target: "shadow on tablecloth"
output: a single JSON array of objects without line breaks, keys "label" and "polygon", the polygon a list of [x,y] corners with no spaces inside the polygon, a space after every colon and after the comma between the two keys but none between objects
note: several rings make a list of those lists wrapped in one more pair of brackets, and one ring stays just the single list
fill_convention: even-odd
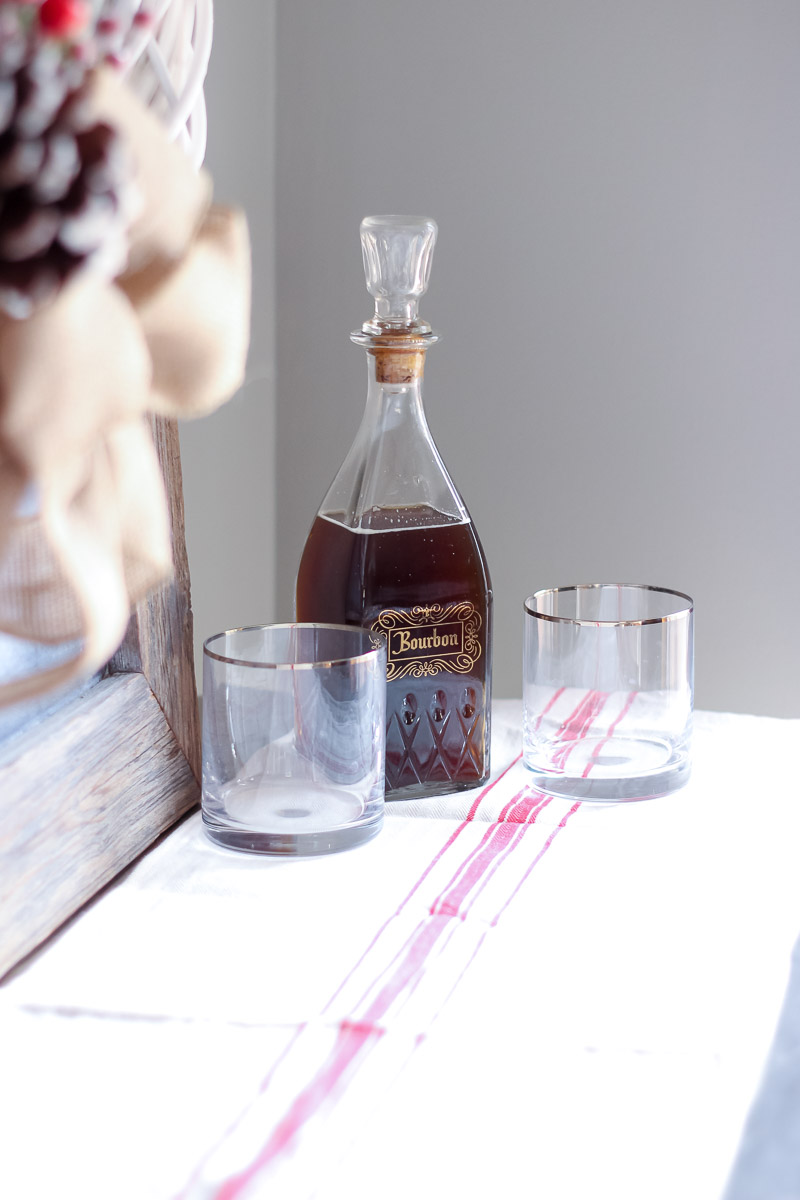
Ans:
[{"label": "shadow on tablecloth", "polygon": [[722,1200],[800,1200],[800,939],[793,949],[789,984],[775,1035],[758,1092],[746,1122],[738,1153]]}]

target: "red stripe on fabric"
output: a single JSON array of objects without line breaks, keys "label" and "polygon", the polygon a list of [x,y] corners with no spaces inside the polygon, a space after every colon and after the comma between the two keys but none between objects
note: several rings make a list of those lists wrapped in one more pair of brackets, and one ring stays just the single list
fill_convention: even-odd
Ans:
[{"label": "red stripe on fabric", "polygon": [[[503,859],[513,848],[525,823],[532,824],[542,809],[549,803],[551,798],[534,792],[526,804],[527,822],[517,820],[505,826],[506,831],[498,842],[497,835],[498,823],[489,826],[478,848],[470,854],[429,910],[429,916],[464,919],[479,895],[496,871]],[[405,954],[407,958],[423,935],[427,924],[424,918],[415,928],[389,965],[387,971]],[[400,987],[396,990],[395,999],[409,982],[400,975]],[[451,910],[447,899],[453,895],[457,896],[455,909]],[[422,977],[421,970],[415,983],[408,988],[411,995]],[[359,1002],[364,1003],[373,985],[369,986]],[[450,929],[445,940],[445,946],[455,930]],[[528,789],[523,789],[514,799],[518,799]],[[393,978],[395,983],[399,980],[396,973]],[[460,878],[460,886],[456,888],[456,881]],[[439,954],[445,948],[439,945]],[[508,812],[508,804],[503,812]]]},{"label": "red stripe on fabric", "polygon": [[530,790],[527,784],[512,797],[502,809],[497,819],[500,822],[505,821],[509,812],[513,809],[514,805]]},{"label": "red stripe on fabric", "polygon": [[[269,1073],[260,1081],[256,1095],[263,1095],[268,1089],[278,1069],[307,1027],[307,1022],[303,1022],[296,1026],[291,1037],[270,1068]],[[185,1186],[177,1195],[175,1200],[187,1200],[191,1195],[193,1188],[200,1181],[204,1159],[199,1163],[188,1180]],[[233,1135],[240,1125],[244,1115],[252,1105],[252,1101],[231,1123],[217,1140],[215,1144],[215,1149]]]},{"label": "red stripe on fabric", "polygon": [[[379,1035],[373,1028],[374,1023],[387,1012],[404,990],[414,991],[422,976],[424,965],[444,933],[448,942],[456,927],[452,921],[431,922],[429,917],[417,927],[406,947],[405,958],[368,1008],[362,1020],[343,1024],[328,1062],[296,1098],[262,1150],[245,1170],[230,1178],[215,1193],[215,1200],[233,1200],[254,1177],[290,1145],[301,1129],[338,1086],[365,1046],[374,1045]],[[477,853],[473,850],[441,894],[447,907],[438,914],[448,917],[459,914],[459,908],[488,871],[494,872],[499,864],[495,860],[510,853],[523,837],[526,826],[521,820],[493,822],[482,839]],[[321,1012],[326,1012],[374,947],[392,920],[399,915],[446,852],[474,818],[484,798],[522,758],[520,752],[497,778],[489,783],[474,801],[466,817],[437,853],[397,909],[384,923]],[[607,698],[590,692],[564,725],[579,722],[586,729]],[[540,793],[521,801],[524,789],[503,808],[505,818],[518,807],[520,815],[534,819],[549,800],[540,799]],[[527,877],[565,823],[565,818],[550,836],[523,878]],[[495,924],[519,888],[519,884],[490,924]]]},{"label": "red stripe on fabric", "polygon": [[[489,836],[485,836],[477,853],[452,887],[445,891],[431,910],[431,914],[441,914],[456,917],[464,917],[461,906],[492,865],[495,858],[511,849],[520,836],[524,826],[523,822],[507,822],[497,823],[489,827]],[[537,812],[544,806],[530,798],[528,801],[527,816],[536,808]]]},{"label": "red stripe on fabric", "polygon": [[[404,1007],[410,1000],[425,977],[426,972],[431,963],[442,957],[458,929],[459,923],[450,919],[447,915],[439,919],[442,925],[439,936],[431,947],[426,958],[418,971],[413,974],[407,984],[400,1008]],[[434,918],[426,917],[422,925],[428,925]],[[399,990],[392,1000],[393,1005],[401,993]]]},{"label": "red stripe on fabric", "polygon": [[432,921],[427,919],[420,931],[419,935],[409,948],[404,961],[367,1010],[364,1019],[368,1021],[375,1021],[379,1018],[383,1017],[400,994],[416,975],[421,974],[422,968],[431,951],[446,930],[449,930],[449,922]]},{"label": "red stripe on fabric", "polygon": [[290,1146],[302,1128],[343,1080],[346,1074],[368,1044],[377,1042],[383,1034],[365,1028],[352,1026],[339,1029],[337,1043],[326,1066],[319,1072],[312,1083],[297,1096],[286,1115],[277,1125],[268,1141],[256,1157],[244,1170],[228,1178],[214,1193],[215,1200],[234,1200],[270,1162]]},{"label": "red stripe on fabric", "polygon": [[[463,882],[464,871],[480,852],[481,848],[490,847],[498,823],[491,823],[483,835],[479,844],[459,867],[428,911],[429,916],[443,915],[447,917],[458,916],[465,916],[467,912],[461,913],[451,913],[444,906],[448,893],[455,885],[455,881],[461,877]],[[535,808],[536,815],[549,801],[549,797],[543,800],[538,793],[531,793],[526,786],[505,806],[500,816],[501,821],[504,815],[508,817],[510,811],[519,799],[527,793],[539,797],[534,801],[530,799],[525,804],[527,820]],[[425,918],[417,925],[384,970],[383,974],[387,974],[403,956],[408,954],[409,948],[414,946],[426,924]],[[507,851],[507,844],[491,849],[494,860],[489,874],[494,874],[501,859],[496,858],[499,852]],[[357,1010],[366,1000],[376,981],[372,982],[367,988],[354,1008]],[[512,830],[517,829],[523,824],[522,818],[514,819],[510,827]],[[488,879],[476,889],[478,895]]]},{"label": "red stripe on fabric", "polygon": [[628,696],[625,704],[618,715],[610,725],[606,735],[595,748],[589,761],[582,775],[583,779],[587,777],[591,769],[595,765],[600,752],[612,737],[618,725],[623,718],[629,711],[638,692],[632,691]]},{"label": "red stripe on fabric", "polygon": [[564,723],[556,736],[559,740],[565,735],[565,744],[553,755],[553,761],[558,768],[563,768],[577,741],[582,740],[607,701],[608,694],[595,691],[590,691],[583,702],[579,707],[573,719],[569,719]]},{"label": "red stripe on fabric", "polygon": [[566,690],[563,686],[558,688],[541,712],[538,716],[534,726],[534,731],[538,731],[540,727],[543,718],[552,708],[564,692]]},{"label": "red stripe on fabric", "polygon": [[500,918],[509,906],[537,864],[549,848],[557,835],[566,825],[568,819],[582,806],[579,801],[572,806],[546,840],[542,848],[531,863],[507,900],[491,922],[492,926],[496,926]]},{"label": "red stripe on fabric", "polygon": [[[445,945],[455,932],[456,924],[450,919],[455,914],[431,908],[419,922],[381,974],[389,978],[379,993],[379,997],[390,997],[390,1003],[394,1002],[415,975],[418,983],[423,973],[421,968],[430,953],[446,932]],[[355,1011],[367,1002],[367,998],[379,981],[373,980],[354,1007]],[[490,826],[482,839],[482,844],[490,840],[494,826]],[[444,921],[433,927],[430,920],[443,916]],[[410,994],[417,987],[415,982],[410,988]],[[368,1007],[367,1012],[373,1014],[373,1007]],[[430,933],[435,928],[435,936]],[[414,969],[409,971],[411,965]]]},{"label": "red stripe on fabric", "polygon": [[[529,817],[533,807],[538,801],[538,807],[536,810],[536,816],[549,801],[551,797],[546,797],[542,804],[542,796],[538,793],[533,793],[527,797],[528,787],[522,789],[509,801],[500,814],[500,821],[509,820],[515,824],[519,824],[523,820],[522,813],[523,807]],[[300,1035],[306,1029],[306,1022],[298,1026],[289,1042],[273,1064],[268,1074],[264,1079],[259,1086],[259,1094],[263,1094],[267,1089],[273,1078],[278,1068],[284,1060]],[[372,1025],[366,1024],[362,1021],[357,1022],[349,1021],[342,1021],[339,1026],[343,1030],[350,1030],[367,1035],[382,1032],[378,1030]],[[352,975],[355,968],[350,973],[350,974],[334,995],[328,1002],[322,1012],[326,1011],[341,990]],[[241,1120],[241,1116],[231,1125],[223,1136],[222,1140],[233,1133],[238,1126]],[[417,885],[412,890],[398,909],[396,913],[399,913],[411,897],[424,876],[423,875]],[[236,1192],[227,1193],[224,1190],[218,1194],[218,1200],[228,1200],[228,1198],[236,1195]],[[438,934],[431,942],[427,949],[426,954],[429,953],[433,946],[439,939],[443,930],[439,930]],[[436,861],[440,858],[446,847],[443,847],[426,871],[428,873]],[[424,925],[423,921],[417,927],[412,935],[414,941]],[[374,1006],[369,1010],[365,1021],[370,1021],[370,1014],[380,1011]],[[479,803],[483,798],[491,789],[491,784],[481,794],[478,798]],[[503,773],[503,775],[518,761],[520,756],[518,756]],[[517,813],[513,816],[508,816],[515,805],[517,809]],[[463,970],[457,979],[455,987],[463,976]],[[471,811],[474,814],[477,809],[476,805],[473,805]],[[475,954],[471,955],[467,965],[472,962]],[[197,1176],[195,1174],[190,1181],[190,1184],[194,1182]],[[408,969],[406,969],[405,975],[410,978]],[[235,1177],[241,1180],[242,1184],[248,1180]],[[402,987],[400,988],[393,997],[394,1000]],[[532,801],[531,796],[535,796],[538,800]],[[495,863],[492,872],[494,871],[499,863]],[[499,775],[497,782],[503,777]],[[483,938],[482,936],[479,944],[482,944]],[[468,817],[464,824],[468,822],[470,818]],[[377,936],[373,941],[372,946],[377,939]],[[361,962],[366,955],[362,955]],[[379,1004],[380,998],[375,1003]],[[522,803],[519,803],[523,796]],[[386,922],[383,928],[389,923]],[[447,994],[452,994],[452,990]],[[416,956],[418,959],[418,950]],[[454,840],[451,838],[450,843]],[[411,975],[414,975],[412,970]]]},{"label": "red stripe on fabric", "polygon": [[[474,819],[480,805],[485,797],[523,757],[521,751],[500,774],[495,780],[491,781],[475,800],[469,811],[465,820],[464,824],[468,823]],[[441,855],[442,851],[437,856],[437,860]]]},{"label": "red stripe on fabric", "polygon": [[[490,928],[496,926],[500,918],[531,873],[534,868],[552,844],[556,836],[566,825],[567,821],[580,807],[580,801],[571,807],[547,839],[544,845],[526,871],[523,878],[492,919],[482,932],[472,952],[438,1008],[431,1018],[429,1027],[433,1025],[438,1018],[468,970],[474,961],[484,942]],[[415,1040],[414,1051],[424,1041],[426,1034],[420,1033]],[[540,793],[545,802],[549,803],[554,798]],[[535,812],[537,816],[541,808]]]},{"label": "red stripe on fabric", "polygon": [[[599,710],[605,702],[607,697],[605,693],[588,692],[564,721],[559,732],[574,729],[577,736],[582,736]],[[454,873],[444,890],[434,901],[429,910],[431,914],[442,911],[443,897],[449,889],[455,886],[455,881],[468,872],[470,862],[478,857],[491,837],[493,826],[491,826],[478,845]],[[527,786],[508,802],[502,811],[499,819],[502,823],[522,795],[527,791]],[[520,761],[521,753],[514,762]]]},{"label": "red stripe on fabric", "polygon": [[593,690],[589,690],[570,715],[564,719],[555,736],[555,740],[560,740],[566,735],[577,736],[578,731],[585,721],[586,711],[591,711],[592,707],[596,702],[596,698],[602,694]]},{"label": "red stripe on fabric", "polygon": [[465,818],[443,845],[422,873],[400,905],[390,914],[379,928],[359,958],[321,1010],[321,1016],[327,1012],[353,977],[355,973],[366,959],[393,920],[397,918],[444,855],[463,831],[473,820],[481,804],[485,798],[520,760],[522,756],[521,751],[496,778],[490,781],[474,800]]},{"label": "red stripe on fabric", "polygon": [[[384,1015],[414,976],[421,978],[423,965],[446,929],[452,931],[454,924],[450,920],[432,923],[428,920],[410,947],[402,966],[374,1000],[362,1019],[343,1023],[337,1036],[337,1043],[326,1064],[296,1098],[262,1150],[248,1167],[226,1181],[215,1193],[215,1200],[234,1200],[255,1177],[292,1144],[302,1128],[336,1090],[367,1046],[373,1047],[383,1033],[375,1030],[375,1022]],[[517,886],[489,924],[494,926],[568,819],[581,805],[576,803],[552,832]],[[518,845],[527,827],[516,822],[495,825],[495,832],[501,835],[494,845],[494,854],[502,853],[508,841]],[[485,930],[468,961],[433,1019],[437,1016],[474,958],[486,935]],[[542,803],[530,809],[535,818],[548,798],[542,797]],[[466,882],[462,880],[458,889],[460,895]]]},{"label": "red stripe on fabric", "polygon": [[492,835],[487,844],[463,874],[459,882],[443,899],[436,912],[440,915],[463,919],[466,914],[466,908],[462,911],[461,907],[473,891],[480,883],[498,855],[503,855],[512,848],[521,835],[522,826],[518,824],[494,825]]},{"label": "red stripe on fabric", "polygon": [[[491,847],[497,823],[492,823],[488,827],[477,846],[468,854],[466,859],[459,865],[444,888],[432,903],[428,911],[431,916],[437,915],[458,916],[458,911],[449,911],[445,898],[450,894],[454,894],[459,879],[468,885],[462,896],[462,900],[467,896],[478,878],[484,861],[491,863],[499,851],[505,852],[511,848],[511,841],[509,835],[504,835],[503,845]],[[411,933],[404,944],[397,952],[384,972],[389,971],[420,935],[425,922],[420,922]],[[504,821],[513,810],[515,805],[525,794],[539,796],[541,793],[531,793],[526,784],[504,807],[500,814],[500,822]],[[581,717],[591,703],[594,693],[590,693],[579,702],[565,722],[565,726]],[[404,903],[410,899],[416,889],[455,838],[455,833],[432,862]],[[469,815],[456,832],[460,832],[478,809],[473,805]],[[369,985],[357,1004],[363,1004],[375,983]],[[528,799],[525,818],[529,815],[531,803],[539,804],[539,808],[546,806],[538,801]],[[520,753],[506,769],[503,775],[521,758]],[[478,803],[486,793],[488,788],[478,798]],[[492,870],[496,870],[496,863]],[[373,946],[377,939],[373,939]]]},{"label": "red stripe on fabric", "polygon": [[526,820],[512,823],[515,832],[515,836],[506,849],[495,856],[494,860],[484,873],[479,883],[474,889],[468,900],[458,914],[463,921],[472,910],[478,898],[488,885],[505,859],[534,823],[541,812],[552,799],[537,793],[538,799],[529,806]]},{"label": "red stripe on fabric", "polygon": [[495,830],[499,827],[497,823],[488,824],[478,843],[458,866],[453,873],[445,886],[429,907],[428,911],[430,915],[435,915],[441,911],[446,896],[456,888],[459,880],[467,874],[475,860],[479,857],[494,835]]},{"label": "red stripe on fabric", "polygon": [[589,731],[592,725],[603,708],[608,699],[608,693],[594,692],[590,694],[586,709],[578,728],[574,733],[574,741],[582,740]]},{"label": "red stripe on fabric", "polygon": [[529,797],[519,803],[507,817],[508,822],[525,824],[530,823],[530,816],[533,809],[539,811],[552,800],[552,796],[537,790],[529,789]]},{"label": "red stripe on fabric", "polygon": [[[387,974],[408,950],[409,946],[413,945],[425,923],[424,917],[415,927],[389,962],[383,969],[382,974]],[[446,892],[453,884],[465,867],[465,863],[463,861],[456,870],[448,883],[428,910],[428,915],[436,915],[436,906]],[[467,864],[478,853],[480,846],[484,844],[490,839],[494,823],[488,825],[486,831],[482,836],[479,846],[472,850],[465,861]],[[527,786],[520,790],[504,807],[500,816],[501,821],[515,803],[527,790]],[[367,987],[354,1007],[357,1009],[361,1004],[365,1003],[367,997],[374,987],[377,980],[373,980]],[[436,856],[425,872],[427,874],[441,857],[447,847],[445,846]],[[415,887],[394,915],[397,916],[414,893]],[[469,817],[461,824],[460,829],[464,828],[469,821]],[[382,928],[381,933],[386,928],[389,922],[387,921]],[[377,936],[370,945],[374,946],[377,940]],[[517,762],[521,756],[520,754],[513,762]],[[340,992],[345,985],[342,984],[339,989]],[[447,844],[452,844],[452,837]],[[424,874],[418,882],[425,878]],[[511,763],[508,769],[515,764]],[[326,1008],[330,1006],[331,1000]]]},{"label": "red stripe on fabric", "polygon": [[528,795],[507,815],[506,824],[515,832],[499,848],[490,844],[489,848],[492,852],[492,858],[484,868],[480,878],[454,914],[463,921],[472,910],[476,901],[491,880],[502,863],[520,840],[526,826],[534,824],[538,815],[549,802],[542,794],[529,790]]},{"label": "red stripe on fabric", "polygon": [[[216,1200],[233,1200],[261,1169],[291,1145],[300,1130],[341,1082],[344,1076],[372,1037],[374,1044],[384,1031],[375,1024],[384,1015],[415,976],[421,976],[424,964],[443,933],[452,927],[449,922],[427,923],[409,949],[403,964],[374,1000],[363,1017],[357,1021],[343,1021],[329,1062],[295,1100],[285,1118],[279,1123],[265,1147],[246,1169],[225,1182],[216,1194]],[[516,843],[522,838],[526,827],[518,823],[495,826],[495,832],[504,835],[486,850],[496,855],[504,850],[507,840]],[[476,948],[449,993],[449,998],[486,937],[484,931]],[[550,836],[533,863],[538,862],[558,831],[565,824],[563,820]],[[490,924],[495,924],[508,904],[504,905]],[[535,817],[545,804],[530,808]],[[462,880],[462,890],[466,881]]]}]

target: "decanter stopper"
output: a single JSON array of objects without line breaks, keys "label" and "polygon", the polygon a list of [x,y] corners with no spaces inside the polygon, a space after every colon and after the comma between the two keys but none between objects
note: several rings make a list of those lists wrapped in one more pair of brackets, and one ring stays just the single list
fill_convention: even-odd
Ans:
[{"label": "decanter stopper", "polygon": [[389,215],[365,217],[360,226],[363,259],[368,292],[375,298],[375,313],[373,318],[363,326],[364,332],[374,333],[389,327],[422,333],[430,331],[430,326],[418,318],[418,301],[427,289],[431,263],[437,232],[437,224],[432,218]]}]

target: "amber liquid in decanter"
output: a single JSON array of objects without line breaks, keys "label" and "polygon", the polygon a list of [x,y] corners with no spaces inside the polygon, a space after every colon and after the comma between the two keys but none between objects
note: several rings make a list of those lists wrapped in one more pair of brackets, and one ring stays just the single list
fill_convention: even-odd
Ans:
[{"label": "amber liquid in decanter", "polygon": [[342,524],[343,514],[318,515],[310,531],[297,580],[297,619],[362,624],[383,632],[387,639],[387,719],[386,792],[432,793],[478,786],[488,775],[491,589],[482,548],[470,520],[457,521],[426,506],[373,510],[369,529],[353,530]]}]

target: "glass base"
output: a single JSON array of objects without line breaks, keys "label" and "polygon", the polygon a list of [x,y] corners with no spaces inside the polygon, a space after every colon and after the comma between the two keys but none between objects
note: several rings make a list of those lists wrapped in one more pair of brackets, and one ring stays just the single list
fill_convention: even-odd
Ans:
[{"label": "glass base", "polygon": [[[533,777],[535,787],[545,793],[570,799],[611,803],[649,799],[677,791],[688,782],[691,771],[688,755],[657,739],[607,738],[585,739],[557,750],[550,746],[548,760],[543,763],[528,751],[524,759],[524,764]],[[564,767],[552,766],[560,758],[566,761]]]},{"label": "glass base", "polygon": [[360,795],[343,788],[285,780],[268,785],[251,783],[228,785],[218,798],[203,792],[202,814],[205,831],[212,841],[227,848],[244,852],[288,857],[318,855],[352,848],[372,839],[381,829],[383,822],[383,804],[365,805]]},{"label": "glass base", "polygon": [[387,789],[385,796],[386,802],[403,801],[417,799],[427,799],[477,788],[486,783],[490,777],[488,772],[479,779],[460,781],[449,780],[440,782],[429,782],[411,785],[396,789]]},{"label": "glass base", "polygon": [[314,856],[342,851],[353,848],[370,840],[380,832],[384,820],[382,816],[371,824],[343,830],[303,835],[285,835],[243,830],[237,827],[214,824],[203,818],[205,831],[210,840],[228,849],[242,852],[284,857]]}]

